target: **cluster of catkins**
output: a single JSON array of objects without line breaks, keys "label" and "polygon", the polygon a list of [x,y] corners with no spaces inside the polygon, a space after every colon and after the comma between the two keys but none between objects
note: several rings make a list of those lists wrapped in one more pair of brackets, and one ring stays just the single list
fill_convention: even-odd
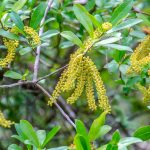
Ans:
[{"label": "cluster of catkins", "polygon": [[130,61],[131,65],[128,70],[127,73],[127,74],[136,73],[138,74],[141,73],[142,70],[144,66],[145,66],[150,63],[150,35],[146,36],[145,38],[137,47],[134,51],[130,58]]},{"label": "cluster of catkins", "polygon": [[[142,42],[137,47],[133,53],[130,58],[130,62],[131,64],[128,70],[127,69],[127,74],[133,74],[131,73],[139,74],[141,73],[144,67],[150,63],[150,35],[146,36]],[[149,88],[147,88],[139,84],[137,84],[138,89],[141,91],[144,97],[143,99],[145,103],[149,103],[150,101],[150,85]],[[148,70],[148,75],[150,75],[150,70]]]},{"label": "cluster of catkins", "polygon": [[[103,34],[103,33],[108,30],[113,26],[109,23],[106,23],[102,24],[102,27],[98,28],[94,31],[93,38],[89,37],[83,44],[85,48],[79,48],[75,53],[70,56],[70,61],[67,68],[65,69],[60,78],[59,81],[56,86],[54,91],[53,91],[51,99],[48,102],[49,105],[52,105],[56,100],[62,92],[67,92],[73,90],[75,90],[74,91],[71,96],[67,99],[68,104],[73,104],[82,94],[85,88],[86,98],[87,96],[88,105],[91,110],[96,110],[98,105],[103,110],[109,113],[110,113],[111,109],[110,104],[109,106],[108,98],[106,95],[106,91],[102,80],[97,68],[96,67],[92,60],[87,56],[85,56],[85,53],[91,49],[95,40],[100,38]],[[95,100],[94,89],[94,85],[95,85],[98,97],[98,102],[99,104],[97,105]]]},{"label": "cluster of catkins", "polygon": [[11,120],[6,120],[2,112],[0,110],[0,126],[7,128],[10,128],[13,123],[14,125],[14,122],[9,121]]},{"label": "cluster of catkins", "polygon": [[[20,41],[8,39],[7,38],[3,38],[3,40],[4,44],[7,49],[7,54],[5,58],[1,59],[0,60],[0,67],[2,68],[6,68],[8,65],[9,64],[13,61],[15,57],[16,50],[17,46],[18,48],[19,42]],[[37,33],[33,28],[26,26],[24,28],[24,33],[32,39],[31,42],[32,46],[36,46],[36,45],[40,44],[40,38]],[[18,31],[16,27],[13,27],[10,31],[11,33],[18,34]]]}]

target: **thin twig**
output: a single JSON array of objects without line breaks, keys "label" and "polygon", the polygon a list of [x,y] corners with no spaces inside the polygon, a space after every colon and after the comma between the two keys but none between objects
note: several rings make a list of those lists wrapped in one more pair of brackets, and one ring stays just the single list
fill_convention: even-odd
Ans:
[{"label": "thin twig", "polygon": [[68,64],[64,66],[51,73],[44,76],[40,78],[36,81],[36,83],[40,82],[40,81],[45,79],[58,72],[62,70],[68,66]]},{"label": "thin twig", "polygon": [[[37,48],[36,55],[37,53],[34,66],[33,82],[34,81],[38,80],[37,79],[39,67],[40,55],[41,50],[41,46],[38,46]],[[44,23],[49,10],[53,2],[53,0],[49,0],[48,3],[47,8],[46,8],[44,16],[40,24],[41,25]],[[43,32],[44,28],[43,26],[42,26],[39,31],[39,36],[41,36]]]},{"label": "thin twig", "polygon": [[133,11],[137,13],[143,14],[149,16],[150,16],[150,14],[142,11],[140,9],[133,7]]},{"label": "thin twig", "polygon": [[22,85],[30,84],[34,84],[33,83],[32,81],[19,81],[19,82],[11,84],[5,85],[0,85],[0,88],[10,88]]},{"label": "thin twig", "polygon": [[[61,113],[73,127],[76,128],[75,124],[74,123],[70,118],[59,105],[57,102],[54,102],[54,105],[58,108]],[[35,85],[42,91],[43,91],[44,94],[50,98],[51,98],[51,95],[47,92],[49,91],[47,91],[40,85],[36,83]]]}]

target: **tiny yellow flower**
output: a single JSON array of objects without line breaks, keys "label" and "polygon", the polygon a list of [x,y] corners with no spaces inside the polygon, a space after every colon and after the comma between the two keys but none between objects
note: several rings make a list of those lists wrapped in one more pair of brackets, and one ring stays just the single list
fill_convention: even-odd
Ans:
[{"label": "tiny yellow flower", "polygon": [[102,25],[102,29],[106,31],[110,30],[112,28],[112,24],[108,22],[104,22]]}]

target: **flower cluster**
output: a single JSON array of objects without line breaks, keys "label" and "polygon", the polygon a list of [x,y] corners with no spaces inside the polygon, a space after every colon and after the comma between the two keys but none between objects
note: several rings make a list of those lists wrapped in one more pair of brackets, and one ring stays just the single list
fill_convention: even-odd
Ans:
[{"label": "flower cluster", "polygon": [[146,104],[150,103],[150,86],[147,88],[141,85],[142,84],[137,84],[138,89],[140,90],[143,95],[143,100],[145,104]]},{"label": "flower cluster", "polygon": [[10,128],[13,123],[14,125],[14,122],[9,121],[11,120],[6,120],[2,112],[0,110],[0,126],[7,128]]},{"label": "flower cluster", "polygon": [[135,50],[131,56],[130,59],[131,65],[128,70],[127,73],[127,74],[136,73],[140,73],[145,65],[149,64],[150,62],[150,35],[148,35]]},{"label": "flower cluster", "polygon": [[40,38],[38,34],[33,28],[26,26],[24,28],[24,32],[30,37],[28,38],[32,38],[32,41],[30,42],[33,47],[39,45],[41,41],[40,42]]},{"label": "flower cluster", "polygon": [[[4,38],[3,39],[4,45],[5,45],[8,50],[7,49],[7,54],[5,58],[1,59],[0,60],[0,67],[4,68],[7,67],[8,63],[9,64],[14,60],[15,56],[16,48],[18,47],[19,43],[17,40],[12,40]],[[10,29],[10,32],[14,33],[13,27],[11,31]]]},{"label": "flower cluster", "polygon": [[88,57],[86,57],[81,54],[76,57],[70,61],[68,68],[64,71],[52,95],[52,98],[48,101],[49,105],[52,105],[55,101],[61,92],[66,91],[66,92],[72,90],[73,88],[74,92],[71,95],[67,100],[68,103],[71,104],[75,103],[77,99],[81,96],[85,88],[85,90],[89,108],[92,110],[96,110],[98,108],[97,107],[94,94],[94,82],[95,84],[98,97],[98,104],[101,109],[109,113],[111,110],[108,100],[108,98],[106,95],[106,91],[103,82],[95,65],[92,60]]},{"label": "flower cluster", "polygon": [[[79,48],[75,53],[70,56],[70,61],[67,69],[65,69],[60,78],[52,94],[52,96],[48,102],[48,105],[52,105],[56,100],[62,92],[67,92],[71,90],[74,90],[70,97],[67,100],[68,103],[71,104],[75,103],[77,99],[81,96],[85,88],[85,90],[89,108],[92,110],[96,110],[98,105],[103,110],[109,113],[111,110],[111,108],[108,101],[108,97],[106,95],[106,91],[102,80],[99,74],[98,70],[92,60],[88,57],[84,56],[86,52],[90,50],[95,42],[95,40],[99,39],[103,34],[105,32],[111,28],[113,26],[109,23],[103,23],[102,26],[98,28],[94,31],[93,38],[88,37],[83,44],[83,48]],[[97,105],[95,100],[94,89],[94,84],[95,84],[98,97],[98,102],[99,104]]]}]

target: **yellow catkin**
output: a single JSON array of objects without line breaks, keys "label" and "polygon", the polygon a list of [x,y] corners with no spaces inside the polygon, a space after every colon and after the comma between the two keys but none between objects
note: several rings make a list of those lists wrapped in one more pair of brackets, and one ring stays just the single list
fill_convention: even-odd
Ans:
[{"label": "yellow catkin", "polygon": [[149,85],[148,89],[140,84],[137,84],[137,86],[140,91],[143,95],[143,101],[145,104],[149,104],[150,102],[150,87]]},{"label": "yellow catkin", "polygon": [[138,46],[133,53],[130,58],[130,61],[131,65],[127,71],[127,74],[136,73],[140,73],[142,71],[143,67],[149,63],[150,63],[150,35],[146,36],[145,38]]},{"label": "yellow catkin", "polygon": [[97,109],[96,103],[95,102],[94,93],[93,82],[92,78],[90,74],[89,73],[86,81],[86,94],[89,108],[90,109],[93,111]]},{"label": "yellow catkin", "polygon": [[6,120],[2,112],[0,110],[0,126],[4,127],[5,128],[10,128],[13,123],[14,125],[14,122],[9,121],[11,120]]},{"label": "yellow catkin", "polygon": [[106,90],[104,86],[103,82],[99,74],[98,70],[91,59],[88,57],[86,59],[87,66],[89,69],[91,73],[93,80],[94,80],[98,96],[99,104],[99,106],[100,108],[108,113],[110,113],[111,109],[110,105],[109,104],[108,97],[106,95]]},{"label": "yellow catkin", "polygon": [[74,88],[75,82],[77,78],[79,73],[80,73],[82,67],[81,67],[83,55],[81,54],[76,57],[72,56],[72,57],[69,64],[67,71],[67,79],[63,87],[63,91],[68,91]]},{"label": "yellow catkin", "polygon": [[[61,93],[61,92],[68,91],[74,88],[74,90],[73,94],[69,97],[67,101],[72,104],[73,103],[80,97],[84,89],[86,82],[88,76],[85,76],[88,74],[86,66],[87,67],[94,67],[94,71],[97,70],[95,66],[96,65],[89,66],[91,61],[89,58],[83,57],[87,51],[91,50],[92,47],[96,40],[100,38],[107,30],[111,29],[112,26],[111,23],[105,22],[107,23],[103,23],[101,27],[99,27],[94,31],[92,39],[91,37],[88,37],[83,43],[83,47],[78,49],[77,50],[74,54],[71,55],[69,65],[68,63],[68,68],[63,72],[57,84],[53,93],[52,94],[52,98],[49,99],[48,104],[51,105],[53,104]],[[106,112],[110,112],[110,107],[109,105],[107,96],[105,95],[106,93],[103,83],[99,75],[98,76],[99,80],[95,81],[95,83],[98,87],[98,85],[102,84],[102,87],[98,88],[97,89],[99,94],[99,101],[102,109],[108,111]],[[87,87],[87,91],[90,91],[94,93],[88,94],[87,93],[88,102],[90,109],[95,110],[96,110],[97,105],[96,107],[95,101],[92,100],[92,96],[95,95],[90,82],[89,85],[85,86]],[[93,74],[93,70],[91,69],[90,68],[91,73],[89,74]],[[92,76],[92,79],[95,79],[95,76]],[[96,83],[97,81],[100,83]],[[89,61],[89,62],[87,61],[88,59]]]},{"label": "yellow catkin", "polygon": [[32,41],[30,42],[32,46],[36,46],[40,44],[41,40],[40,42],[40,38],[38,34],[33,28],[26,26],[24,28],[24,32],[28,35],[29,35],[30,38],[32,38]]},{"label": "yellow catkin", "polygon": [[16,48],[18,47],[19,43],[17,40],[12,40],[4,38],[3,40],[4,44],[8,50],[7,49],[7,54],[5,58],[1,59],[0,60],[0,67],[2,68],[6,68],[8,65],[9,64],[14,60],[15,56]]},{"label": "yellow catkin", "polygon": [[73,93],[67,100],[68,103],[73,104],[81,95],[84,89],[86,77],[86,73],[85,68],[83,61],[82,62],[80,74],[77,78],[77,84],[75,89]]}]

